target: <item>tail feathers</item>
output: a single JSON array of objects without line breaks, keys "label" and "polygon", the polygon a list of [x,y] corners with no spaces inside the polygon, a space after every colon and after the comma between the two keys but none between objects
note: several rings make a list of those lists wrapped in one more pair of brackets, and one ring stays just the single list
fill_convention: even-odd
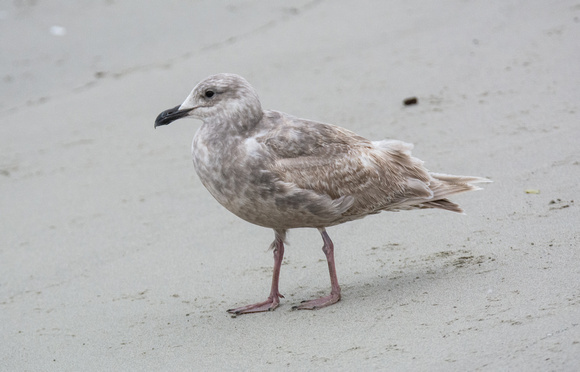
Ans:
[{"label": "tail feathers", "polygon": [[470,185],[476,183],[489,183],[494,182],[488,179],[480,177],[470,176],[457,176],[445,174],[437,173],[430,173],[431,176],[436,179],[443,182],[453,184],[466,184],[473,187],[478,188],[478,187]]},{"label": "tail feathers", "polygon": [[433,193],[433,199],[420,204],[420,208],[435,208],[447,210],[460,213],[464,211],[456,204],[447,199],[449,196],[468,191],[480,190],[481,188],[472,184],[481,183],[488,183],[493,181],[485,178],[469,176],[458,176],[435,173],[430,173],[434,180],[429,186]]},{"label": "tail feathers", "polygon": [[454,203],[447,199],[440,199],[438,200],[424,203],[419,206],[422,208],[433,208],[442,209],[454,212],[460,213],[464,213],[463,209],[462,209],[458,204]]}]

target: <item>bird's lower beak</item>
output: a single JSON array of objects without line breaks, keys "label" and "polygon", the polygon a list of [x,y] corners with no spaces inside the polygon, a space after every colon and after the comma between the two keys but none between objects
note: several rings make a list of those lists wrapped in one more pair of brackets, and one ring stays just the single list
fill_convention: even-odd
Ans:
[{"label": "bird's lower beak", "polygon": [[180,106],[176,106],[176,107],[166,110],[160,113],[156,119],[154,127],[162,126],[163,125],[167,125],[174,121],[184,117],[188,115],[188,114],[193,108],[179,110]]}]

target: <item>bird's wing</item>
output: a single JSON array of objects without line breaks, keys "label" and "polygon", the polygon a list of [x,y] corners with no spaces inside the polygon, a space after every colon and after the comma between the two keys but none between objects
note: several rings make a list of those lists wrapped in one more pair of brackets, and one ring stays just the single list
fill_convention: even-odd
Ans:
[{"label": "bird's wing", "polygon": [[429,199],[433,195],[428,185],[431,178],[420,160],[410,156],[411,145],[398,141],[372,142],[345,129],[332,125],[309,121],[286,116],[283,124],[272,129],[267,136],[263,137],[263,142],[274,156],[270,170],[282,181],[293,184],[302,189],[308,190],[337,199],[343,197],[353,197],[355,201],[349,213],[370,213],[384,209],[390,206],[397,210],[397,205],[413,199]]}]

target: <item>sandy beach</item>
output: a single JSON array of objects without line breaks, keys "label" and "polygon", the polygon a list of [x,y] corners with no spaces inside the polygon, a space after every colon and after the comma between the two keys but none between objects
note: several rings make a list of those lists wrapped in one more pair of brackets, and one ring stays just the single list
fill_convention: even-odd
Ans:
[{"label": "sandy beach", "polygon": [[[580,369],[580,43],[580,4],[573,1],[475,1],[425,2],[329,1],[249,2],[170,1],[151,3],[110,1],[65,3],[25,1],[0,2],[0,232],[0,371],[371,370],[412,371],[576,371]],[[160,112],[181,103],[199,80],[221,71],[242,74],[259,92],[263,107],[342,126],[372,140],[392,138],[415,144],[413,152],[433,172],[486,177],[494,181],[483,190],[453,197],[466,211],[465,215],[433,210],[381,214],[327,229],[334,242],[342,300],[334,306],[315,311],[292,311],[292,305],[329,292],[330,285],[320,237],[315,229],[290,230],[280,278],[281,306],[274,312],[231,317],[227,309],[266,299],[271,280],[273,232],[238,219],[215,201],[196,176],[190,156],[191,139],[201,123],[188,119],[154,130],[153,121]],[[417,97],[418,105],[402,105],[407,97]]]}]

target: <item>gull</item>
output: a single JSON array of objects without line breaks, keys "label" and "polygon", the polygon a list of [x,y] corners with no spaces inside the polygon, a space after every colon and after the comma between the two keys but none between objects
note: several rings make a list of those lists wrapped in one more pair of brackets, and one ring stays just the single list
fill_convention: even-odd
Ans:
[{"label": "gull", "polygon": [[429,172],[420,160],[411,155],[412,145],[396,140],[371,141],[348,130],[334,125],[298,118],[282,112],[263,109],[255,89],[242,77],[234,74],[224,73],[210,76],[198,83],[182,104],[162,112],[155,120],[155,127],[169,124],[180,118],[193,118],[203,121],[192,141],[193,164],[200,180],[215,199],[229,211],[250,223],[273,229],[275,238],[269,247],[273,250],[274,264],[270,294],[265,301],[227,310],[234,315],[275,310],[280,304],[279,279],[287,231],[296,228],[316,228],[320,232],[330,275],[331,291],[329,295],[303,302],[292,308],[301,310],[322,308],[340,301],[341,295],[334,260],[334,246],[325,228],[381,212],[433,208],[462,213],[462,208],[446,198],[457,193],[480,189],[473,184],[492,181],[480,177],[458,176]]}]

